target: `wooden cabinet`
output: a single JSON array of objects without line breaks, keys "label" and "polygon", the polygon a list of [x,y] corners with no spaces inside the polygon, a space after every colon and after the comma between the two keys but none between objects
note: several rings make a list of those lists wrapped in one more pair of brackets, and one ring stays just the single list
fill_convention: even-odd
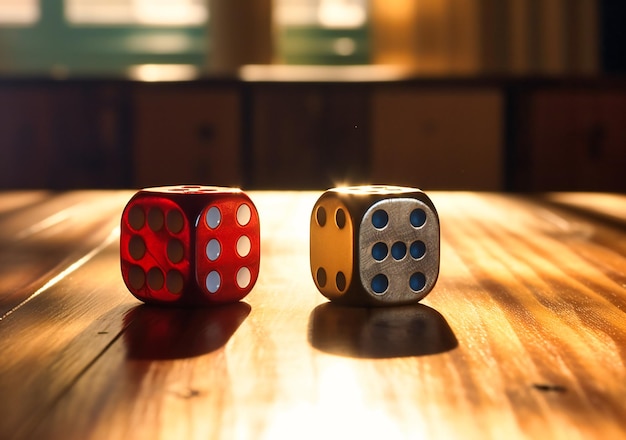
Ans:
[{"label": "wooden cabinet", "polygon": [[498,89],[450,88],[426,88],[403,86],[380,86],[373,94],[371,107],[372,135],[371,176],[374,182],[415,186],[424,189],[453,189],[498,190],[503,188],[503,150],[504,110],[502,94]]},{"label": "wooden cabinet", "polygon": [[134,185],[140,187],[176,184],[200,184],[226,186],[237,186],[242,184],[241,161],[241,133],[243,129],[241,122],[240,96],[237,88],[224,86],[214,87],[210,85],[188,83],[184,84],[140,84],[133,91],[133,117]]},{"label": "wooden cabinet", "polygon": [[534,91],[528,95],[522,122],[517,131],[523,134],[517,153],[520,166],[516,169],[515,178],[517,188],[536,191],[551,190],[619,191],[626,191],[626,90],[615,89],[564,88],[555,90],[543,89]]},{"label": "wooden cabinet", "polygon": [[501,80],[476,79],[406,80],[398,82],[312,82],[204,80],[170,83],[147,83],[107,80],[0,80],[0,188],[126,188],[188,183],[244,187],[248,189],[323,189],[341,184],[382,183],[414,186],[426,189],[545,191],[561,190],[626,191],[626,83],[623,79],[538,78]]},{"label": "wooden cabinet", "polygon": [[123,85],[83,82],[72,83],[26,82],[0,84],[0,188],[90,188],[123,187],[129,184],[130,171],[127,140],[125,136],[126,115],[124,111]]},{"label": "wooden cabinet", "polygon": [[0,186],[4,188],[24,187],[29,188],[44,187],[49,183],[50,165],[54,160],[54,154],[51,145],[52,122],[50,116],[51,99],[50,92],[42,87],[15,87],[3,86],[0,90]]},{"label": "wooden cabinet", "polygon": [[251,88],[251,148],[252,158],[250,170],[251,184],[258,188],[286,188],[293,189],[316,188],[323,189],[345,183],[360,183],[366,181],[368,174],[369,152],[368,132],[369,128],[367,88],[359,85],[338,83],[330,85],[283,84],[256,85]]}]

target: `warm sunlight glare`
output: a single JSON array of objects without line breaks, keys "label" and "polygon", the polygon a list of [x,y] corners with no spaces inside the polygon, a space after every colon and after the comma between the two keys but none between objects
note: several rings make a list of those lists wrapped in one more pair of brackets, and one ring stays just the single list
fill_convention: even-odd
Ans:
[{"label": "warm sunlight glare", "polygon": [[319,23],[324,27],[333,28],[353,28],[361,26],[366,22],[366,13],[365,6],[362,1],[354,0],[321,0],[318,12]]},{"label": "warm sunlight glare", "polygon": [[201,25],[206,22],[208,16],[207,3],[202,0],[65,0],[66,17],[70,23],[86,25],[93,24],[135,24],[169,26],[176,25]]},{"label": "warm sunlight glare", "polygon": [[163,81],[182,81],[195,79],[199,74],[197,67],[192,65],[180,64],[164,64],[160,65],[154,64],[143,64],[139,65],[131,66],[128,73],[131,79],[148,82]]},{"label": "warm sunlight glare", "polygon": [[26,25],[35,23],[39,18],[40,12],[38,0],[0,0],[0,24],[9,24]]}]

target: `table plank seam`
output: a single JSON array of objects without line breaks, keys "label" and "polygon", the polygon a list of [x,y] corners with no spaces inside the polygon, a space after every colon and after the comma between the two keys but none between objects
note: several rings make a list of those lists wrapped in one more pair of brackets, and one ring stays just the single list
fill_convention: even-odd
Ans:
[{"label": "table plank seam", "polygon": [[111,243],[119,237],[119,227],[115,227],[111,232],[105,239],[105,240],[82,257],[78,259],[73,263],[49,280],[42,286],[21,302],[4,313],[0,318],[0,322],[18,310],[26,304],[47,290],[55,285],[82,266],[104,249]]}]

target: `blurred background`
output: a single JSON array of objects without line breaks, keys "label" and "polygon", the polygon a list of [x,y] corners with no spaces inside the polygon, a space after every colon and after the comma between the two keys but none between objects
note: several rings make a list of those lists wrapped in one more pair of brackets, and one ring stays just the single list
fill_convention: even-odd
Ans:
[{"label": "blurred background", "polygon": [[232,0],[0,0],[0,188],[122,188],[185,183],[243,186],[249,189],[322,189],[344,183],[383,183],[413,185],[424,188],[511,191],[579,190],[626,191],[626,54],[624,34],[626,3],[605,0]]}]

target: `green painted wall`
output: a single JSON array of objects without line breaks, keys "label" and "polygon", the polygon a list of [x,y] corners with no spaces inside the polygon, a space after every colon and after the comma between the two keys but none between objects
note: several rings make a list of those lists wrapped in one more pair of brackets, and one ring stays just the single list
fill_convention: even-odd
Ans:
[{"label": "green painted wall", "polygon": [[[41,0],[41,18],[35,25],[24,27],[3,25],[0,29],[0,73],[24,75],[46,75],[51,73],[59,75],[110,75],[123,74],[128,67],[135,64],[168,64],[172,63],[191,64],[202,68],[210,54],[210,46],[207,36],[208,26],[165,27],[161,26],[102,26],[98,25],[80,26],[71,25],[64,19],[63,0]],[[355,29],[335,29],[331,30],[309,27],[305,28],[283,28],[278,33],[277,51],[282,62],[289,64],[361,64],[369,62],[369,33],[367,27]],[[349,53],[341,55],[336,52],[338,38],[343,42]]]}]

